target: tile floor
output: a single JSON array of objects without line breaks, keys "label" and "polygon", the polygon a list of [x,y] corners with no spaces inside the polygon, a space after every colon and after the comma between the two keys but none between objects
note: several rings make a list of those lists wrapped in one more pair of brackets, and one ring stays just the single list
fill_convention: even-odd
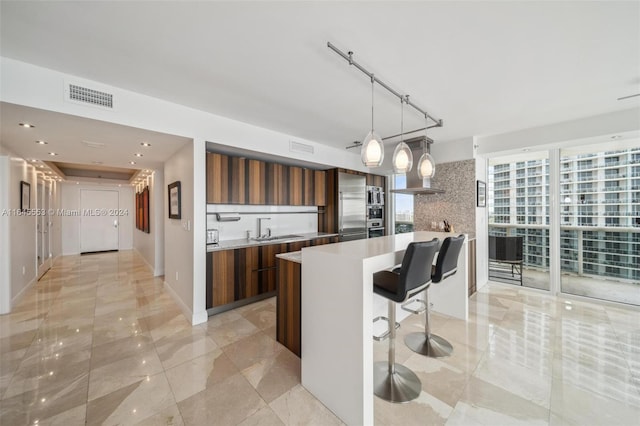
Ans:
[{"label": "tile floor", "polygon": [[[64,257],[22,298],[11,314],[0,316],[0,425],[130,425],[225,425],[340,424],[339,420],[300,385],[300,360],[275,341],[275,298],[211,317],[207,323],[192,328],[163,288],[161,279],[153,278],[138,254],[126,252]],[[492,284],[471,298],[469,323],[433,314],[433,331],[449,339],[455,347],[453,357],[436,360],[414,354],[398,341],[397,359],[420,375],[424,391],[417,400],[400,406],[375,399],[375,423],[382,425],[442,424],[453,425],[637,425],[640,420],[640,312],[583,302],[569,302],[526,289]],[[403,322],[399,336],[422,328],[421,319],[414,315]],[[386,342],[374,343],[375,360],[386,360]]]}]

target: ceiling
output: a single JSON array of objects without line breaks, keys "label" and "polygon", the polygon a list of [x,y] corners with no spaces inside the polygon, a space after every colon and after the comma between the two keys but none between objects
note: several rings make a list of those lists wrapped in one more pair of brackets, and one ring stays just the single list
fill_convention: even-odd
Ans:
[{"label": "ceiling", "polygon": [[[328,40],[343,51],[354,50],[354,59],[434,116],[444,120],[444,126],[428,133],[438,143],[478,135],[494,134],[636,107],[640,105],[640,97],[617,101],[620,97],[640,92],[640,2],[596,2],[484,2],[154,2],[1,2],[0,49],[4,56],[82,77],[340,148],[364,138],[370,127],[371,87],[368,78],[326,47]],[[128,167],[121,162],[139,149],[138,138],[121,139],[89,128],[63,140],[72,158],[63,159],[72,163],[87,157],[80,154],[79,140],[107,141],[123,148],[119,153],[95,156],[114,166]],[[377,85],[375,106],[377,130],[383,137],[400,132],[400,101]],[[408,107],[405,112],[405,130],[424,126],[424,118]],[[160,142],[144,158],[146,168],[167,158]],[[42,153],[30,137],[24,137],[30,157]],[[61,134],[72,129],[59,127]]]},{"label": "ceiling", "polygon": [[[101,176],[111,179],[127,180],[126,173],[134,174],[138,169],[155,169],[162,168],[165,161],[191,139],[55,112],[2,102],[0,102],[0,140],[10,151],[30,160],[38,160],[56,165],[61,171],[72,170],[66,175],[87,178]],[[18,123],[33,123],[35,128],[22,128]],[[40,144],[35,141],[43,141],[47,144]],[[151,144],[145,148],[142,143]],[[135,157],[139,153],[143,157]],[[52,156],[52,151],[58,155]]]}]

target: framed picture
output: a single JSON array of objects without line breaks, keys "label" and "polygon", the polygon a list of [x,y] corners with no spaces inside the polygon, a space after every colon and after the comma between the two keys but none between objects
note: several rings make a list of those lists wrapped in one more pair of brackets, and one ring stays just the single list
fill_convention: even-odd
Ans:
[{"label": "framed picture", "polygon": [[179,180],[168,185],[169,214],[169,219],[181,219],[181,185]]},{"label": "framed picture", "polygon": [[20,195],[21,193],[20,208],[22,210],[29,210],[30,208],[30,184],[24,181],[20,181]]},{"label": "framed picture", "polygon": [[150,234],[150,223],[149,200],[149,188],[147,185],[142,192],[142,231]]},{"label": "framed picture", "polygon": [[478,180],[477,181],[477,207],[486,207],[486,183],[482,181]]}]

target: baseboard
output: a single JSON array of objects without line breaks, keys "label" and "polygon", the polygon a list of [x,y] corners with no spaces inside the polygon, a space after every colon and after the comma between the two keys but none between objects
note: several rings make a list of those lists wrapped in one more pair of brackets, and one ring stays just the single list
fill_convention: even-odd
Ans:
[{"label": "baseboard", "polygon": [[38,281],[38,277],[36,276],[14,297],[11,300],[11,311],[15,305],[20,302],[20,301],[24,296],[27,290]]},{"label": "baseboard", "polygon": [[153,274],[154,276],[158,276],[155,272],[155,268],[147,261],[145,257],[141,254],[137,248],[136,248],[131,249],[136,252],[140,257],[149,269]]},{"label": "baseboard", "polygon": [[192,325],[196,325],[200,324],[205,323],[208,321],[208,314],[206,310],[201,312],[192,314]]},{"label": "baseboard", "polygon": [[[186,305],[175,291],[166,281],[163,281],[164,288],[169,294],[179,307],[187,320],[193,324],[193,313],[191,309]],[[206,316],[206,311],[205,314]]]}]

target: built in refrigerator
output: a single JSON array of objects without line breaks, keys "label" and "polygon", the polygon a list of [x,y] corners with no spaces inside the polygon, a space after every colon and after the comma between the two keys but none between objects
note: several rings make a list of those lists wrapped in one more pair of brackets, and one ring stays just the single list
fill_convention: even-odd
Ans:
[{"label": "built in refrigerator", "polygon": [[339,198],[338,197],[339,207],[338,211],[339,241],[347,241],[367,238],[366,219],[366,178],[363,176],[339,172],[338,178]]}]

